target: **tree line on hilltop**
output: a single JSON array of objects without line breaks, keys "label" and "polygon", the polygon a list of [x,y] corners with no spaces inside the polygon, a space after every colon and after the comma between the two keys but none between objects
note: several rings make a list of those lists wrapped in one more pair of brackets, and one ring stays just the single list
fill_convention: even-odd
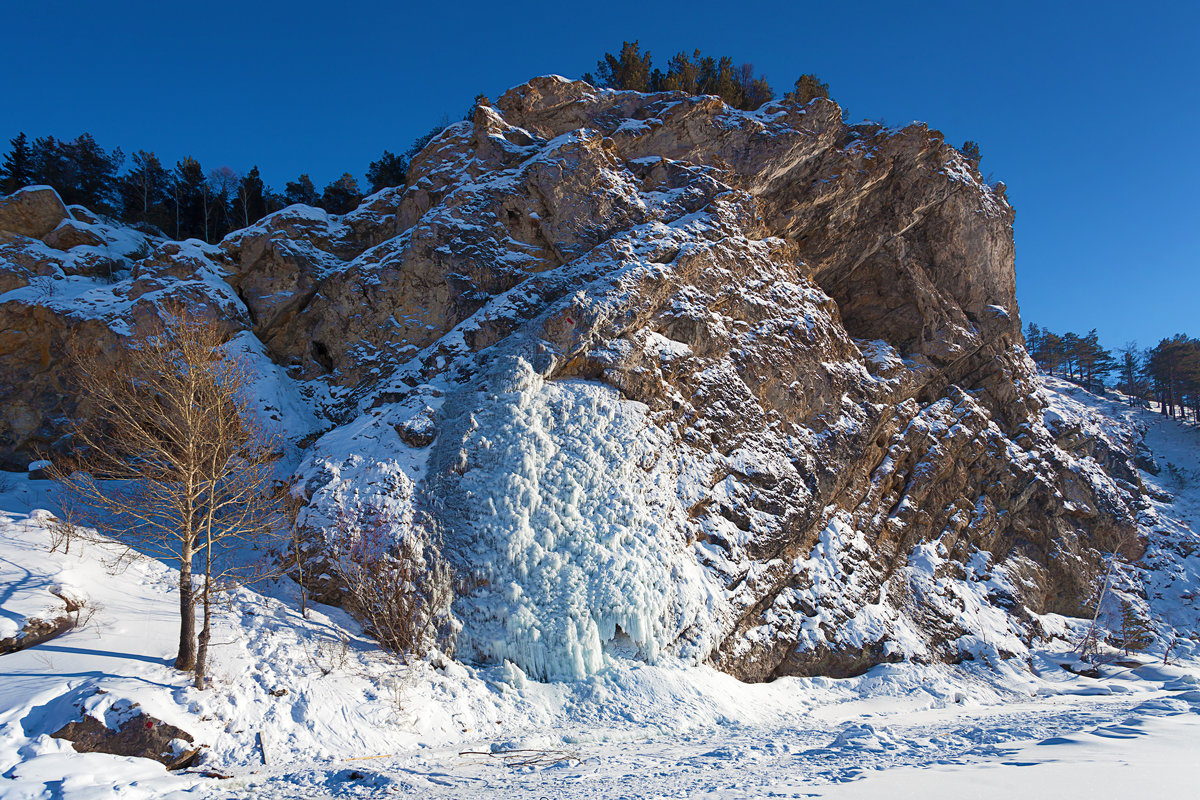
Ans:
[{"label": "tree line on hilltop", "polygon": [[[744,110],[754,110],[775,98],[775,92],[764,75],[756,75],[753,63],[736,64],[731,57],[705,55],[698,48],[691,54],[680,52],[670,58],[664,70],[653,67],[651,52],[641,52],[638,40],[624,43],[616,54],[607,53],[598,61],[596,73],[584,73],[582,79],[598,87],[645,92],[680,91],[694,95],[717,95],[729,105]],[[784,96],[788,99],[805,104],[816,97],[830,98],[829,86],[813,75],[805,73],[796,81],[793,90]]]},{"label": "tree line on hilltop", "polygon": [[[644,92],[677,91],[692,95],[716,95],[732,107],[743,110],[755,110],[776,98],[775,90],[764,75],[755,73],[754,64],[747,62],[738,64],[729,56],[710,56],[697,49],[690,55],[682,50],[668,60],[664,69],[655,67],[650,52],[641,50],[638,40],[624,42],[617,53],[606,53],[597,63],[595,72],[585,73],[581,78],[597,87]],[[784,101],[803,105],[817,98],[831,99],[829,85],[813,74],[807,72],[796,79],[791,90],[782,95]],[[969,140],[958,148],[964,157],[978,166],[982,156],[979,143]]]},{"label": "tree line on hilltop", "polygon": [[1028,352],[1039,367],[1052,375],[1058,375],[1096,392],[1102,392],[1111,378],[1113,387],[1128,396],[1131,403],[1155,401],[1164,415],[1200,422],[1200,340],[1181,334],[1162,339],[1155,347],[1142,349],[1134,342],[1128,343],[1114,353],[1101,345],[1095,328],[1084,335],[1069,332],[1060,335],[1031,323],[1025,335]]},{"label": "tree line on hilltop", "polygon": [[[257,165],[242,173],[228,166],[207,168],[190,155],[169,166],[152,151],[137,149],[127,159],[121,148],[105,149],[87,131],[70,140],[46,136],[31,138],[23,131],[12,139],[0,165],[0,196],[30,185],[52,185],[67,204],[78,204],[131,225],[151,225],[174,239],[197,238],[212,243],[235,229],[247,227],[273,211],[298,202],[341,215],[355,209],[365,195],[355,175],[347,171],[319,191],[307,172],[277,190],[265,184]],[[594,73],[586,73],[582,78],[598,87],[647,92],[666,91],[716,95],[734,108],[753,110],[775,98],[775,90],[751,63],[736,64],[731,57],[682,52],[671,57],[663,68],[654,67],[650,52],[642,52],[637,40],[623,43],[618,53],[604,53]],[[370,192],[405,184],[408,167],[414,156],[450,123],[448,116],[399,155],[385,149],[378,159],[369,163],[365,178]],[[813,74],[802,74],[783,98],[797,104],[830,97],[829,86]],[[959,150],[977,163],[980,159],[978,144],[967,141]],[[479,103],[490,104],[486,97],[478,94],[467,116],[468,120]]]},{"label": "tree line on hilltop", "polygon": [[[285,184],[282,193],[265,184],[256,165],[242,174],[227,166],[207,169],[194,157],[187,156],[168,168],[152,150],[133,151],[124,172],[125,156],[120,148],[106,150],[87,132],[68,140],[47,136],[30,139],[23,131],[10,140],[10,147],[0,164],[0,196],[30,185],[49,185],[57,191],[66,204],[79,204],[132,225],[149,224],[175,239],[196,238],[215,243],[230,231],[254,224],[269,213],[299,202],[337,214],[348,213],[365,197],[357,179],[348,171],[319,191],[307,173]],[[442,123],[417,139],[401,156],[385,150],[378,160],[370,162],[366,175],[371,193],[390,186],[404,186],[409,160],[446,126]]]}]

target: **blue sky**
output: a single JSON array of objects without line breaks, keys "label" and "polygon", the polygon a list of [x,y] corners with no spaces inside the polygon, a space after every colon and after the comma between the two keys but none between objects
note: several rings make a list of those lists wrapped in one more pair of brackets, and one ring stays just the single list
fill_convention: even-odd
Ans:
[{"label": "blue sky", "polygon": [[804,71],[819,74],[854,119],[881,119],[892,125],[924,120],[956,143],[974,138],[983,148],[982,171],[1006,182],[1015,208],[1018,292],[1023,318],[1061,331],[1097,328],[1110,348],[1135,338],[1143,347],[1178,331],[1200,336],[1200,202],[1200,71],[1193,56],[1200,38],[1200,3],[1007,2],[1003,3],[611,2],[581,5],[537,2],[386,3],[382,2],[120,2],[6,2],[0,10],[6,32],[0,45],[0,136],[92,133],[103,146],[155,150],[165,163],[193,154],[206,166],[259,167],[275,187],[307,171],[320,186],[347,170],[360,176],[385,147],[397,152],[445,116],[460,117],[478,91],[493,97],[536,74],[580,75],[625,39],[637,39],[660,60],[691,48],[754,63],[780,92]]}]

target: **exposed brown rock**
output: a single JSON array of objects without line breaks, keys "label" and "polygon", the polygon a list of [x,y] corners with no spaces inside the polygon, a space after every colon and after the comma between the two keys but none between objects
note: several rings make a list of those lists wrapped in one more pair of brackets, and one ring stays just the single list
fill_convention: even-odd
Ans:
[{"label": "exposed brown rock", "polygon": [[[508,377],[495,364],[522,358],[546,381],[580,378],[602,382],[649,408],[649,419],[671,442],[663,454],[695,469],[681,537],[728,594],[728,617],[703,658],[740,678],[757,681],[788,674],[849,675],[904,656],[886,625],[903,624],[920,632],[920,658],[960,661],[972,633],[954,612],[954,593],[940,595],[905,571],[917,548],[937,548],[947,580],[981,583],[964,565],[977,555],[1016,587],[988,598],[1011,616],[1014,638],[1035,636],[1032,614],[1083,612],[1098,548],[1130,540],[1137,480],[1128,451],[1043,422],[1033,365],[1025,354],[1015,293],[1013,214],[1002,185],[989,186],[971,163],[922,124],[898,130],[846,125],[832,101],[771,104],[754,113],[736,112],[713,97],[607,91],[549,76],[531,81],[442,132],[411,162],[407,187],[385,190],[342,218],[304,207],[287,208],[211,248],[159,241],[106,296],[123,311],[88,316],[49,299],[24,298],[0,305],[0,367],[12,378],[0,384],[0,457],[23,463],[35,448],[51,446],[76,403],[61,365],[72,335],[118,358],[121,324],[153,314],[166,297],[185,299],[236,330],[248,327],[295,378],[322,382],[344,405],[331,419],[341,424],[366,408],[399,447],[428,448],[432,474],[415,492],[438,509],[474,502],[458,495],[473,404],[487,405]],[[0,243],[0,289],[79,268],[46,255],[43,243],[13,235]],[[837,557],[837,592],[817,594],[820,582],[803,564],[833,524],[854,530],[858,542]],[[864,607],[894,610],[873,641],[840,641],[842,631]],[[1083,457],[1102,463],[1125,484],[1113,484],[1079,467]],[[447,516],[447,537],[471,539]]]},{"label": "exposed brown rock", "polygon": [[74,628],[78,619],[68,614],[50,619],[35,618],[27,620],[18,634],[0,640],[0,655],[16,652],[32,647],[58,637]]},{"label": "exposed brown rock", "polygon": [[42,237],[44,242],[51,247],[65,251],[82,245],[99,246],[104,246],[104,239],[86,226],[72,220],[67,219]]},{"label": "exposed brown rock", "polygon": [[68,740],[77,752],[95,752],[152,759],[174,768],[181,768],[180,755],[172,750],[170,743],[178,738],[191,744],[195,739],[187,732],[140,711],[117,723],[112,729],[93,716],[85,716],[80,720],[71,722],[52,734],[56,738]]},{"label": "exposed brown rock", "polygon": [[40,238],[50,233],[65,219],[69,216],[67,209],[58,195],[52,188],[44,186],[35,186],[22,189],[10,195],[0,197],[0,231],[19,234],[33,238]]}]

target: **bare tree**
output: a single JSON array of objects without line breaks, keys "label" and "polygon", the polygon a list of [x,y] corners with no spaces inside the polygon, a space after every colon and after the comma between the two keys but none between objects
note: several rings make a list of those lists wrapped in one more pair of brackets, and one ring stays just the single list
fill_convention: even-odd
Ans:
[{"label": "bare tree", "polygon": [[[220,562],[221,550],[240,541],[257,541],[273,535],[279,524],[280,493],[275,491],[271,475],[279,440],[256,422],[247,402],[247,367],[223,351],[224,335],[220,325],[194,317],[182,309],[170,309],[161,323],[134,338],[116,360],[102,360],[79,345],[72,348],[80,394],[91,408],[73,424],[73,454],[56,459],[51,473],[86,524],[142,553],[175,561],[179,564],[180,626],[177,669],[194,671],[197,688],[204,687],[214,593],[232,584],[240,569]],[[204,579],[200,592],[204,615],[198,650],[195,626],[196,587],[193,576],[198,556]]]}]

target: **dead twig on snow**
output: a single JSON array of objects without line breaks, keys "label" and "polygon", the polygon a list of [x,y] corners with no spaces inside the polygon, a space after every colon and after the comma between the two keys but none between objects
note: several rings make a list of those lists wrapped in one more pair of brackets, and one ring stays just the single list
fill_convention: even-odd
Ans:
[{"label": "dead twig on snow", "polygon": [[507,766],[511,768],[517,768],[529,766],[540,767],[546,767],[565,762],[581,762],[585,760],[579,753],[570,751],[547,749],[512,749],[497,751],[460,751],[459,756],[472,755],[481,755],[500,759]]}]

